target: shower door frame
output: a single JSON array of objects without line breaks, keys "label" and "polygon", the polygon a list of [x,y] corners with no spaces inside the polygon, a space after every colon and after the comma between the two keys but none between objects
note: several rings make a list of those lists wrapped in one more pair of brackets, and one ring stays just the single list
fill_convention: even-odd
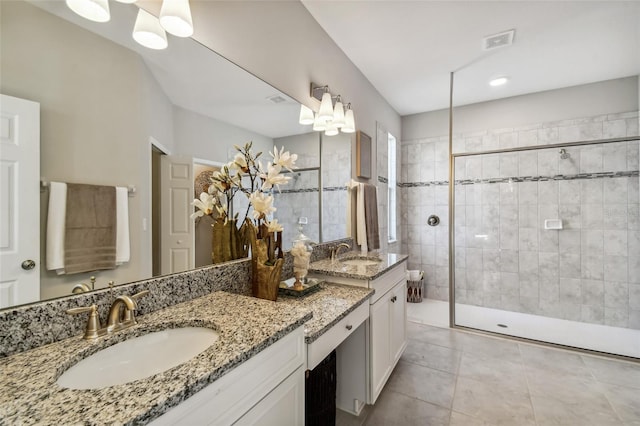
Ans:
[{"label": "shower door frame", "polygon": [[[538,145],[471,152],[453,153],[452,132],[452,107],[450,107],[449,150],[449,270],[449,324],[450,328],[484,333],[488,334],[521,341],[535,342],[550,346],[568,348],[582,352],[602,354],[602,352],[555,343],[516,336],[456,324],[455,319],[455,199],[455,160],[459,158],[495,154],[513,153],[525,151],[532,151],[546,149],[553,149],[624,142],[640,141],[640,135],[617,138],[594,140],[557,143],[545,145]],[[605,354],[613,357],[625,359],[635,359],[623,355],[611,354]]]}]

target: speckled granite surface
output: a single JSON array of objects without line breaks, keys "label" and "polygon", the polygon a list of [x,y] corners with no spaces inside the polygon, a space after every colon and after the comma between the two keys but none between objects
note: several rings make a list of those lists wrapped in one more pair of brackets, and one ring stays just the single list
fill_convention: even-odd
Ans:
[{"label": "speckled granite surface", "polygon": [[[0,311],[0,357],[6,356],[65,339],[83,333],[86,323],[86,315],[70,315],[65,313],[66,309],[97,304],[101,319],[105,320],[112,300],[110,290],[104,289],[91,292],[7,309]],[[116,287],[114,291],[114,297],[123,294],[132,295],[143,290],[149,290],[150,294],[139,300],[137,315],[142,315],[221,290],[246,295],[251,295],[251,266],[248,258],[223,264],[206,267],[186,272],[136,282]]]},{"label": "speckled granite surface", "polygon": [[[86,319],[81,316],[71,316],[65,313],[67,309],[80,306],[97,305],[103,321],[113,298],[108,290],[104,289],[83,294],[64,297],[0,310],[0,358],[79,335],[84,330]],[[142,315],[221,290],[244,295],[251,295],[251,263],[247,258],[222,264],[209,266],[181,273],[168,275],[117,286],[114,290],[115,296],[122,294],[131,295],[143,290],[149,290],[150,294],[140,300],[138,314]],[[328,257],[332,248],[343,241],[352,245],[352,238],[314,245],[311,261]],[[282,276],[283,280],[293,276],[293,265],[292,256],[287,252]]]},{"label": "speckled granite surface", "polygon": [[351,259],[359,257],[360,252],[348,252],[340,256],[337,260],[333,262],[328,258],[311,263],[309,268],[309,272],[319,273],[328,276],[332,276],[368,280],[372,280],[383,274],[396,265],[408,259],[408,255],[391,253],[383,253],[377,256],[367,256],[372,258],[377,257],[380,261],[372,265],[348,265],[343,263],[342,260]]},{"label": "speckled granite surface", "polygon": [[[310,319],[312,315],[305,304],[292,304],[285,309],[281,304],[224,292],[215,293],[139,317],[140,325],[94,342],[87,342],[78,336],[8,357],[0,360],[0,424],[145,424],[200,390],[240,363],[261,351]],[[131,337],[162,329],[184,326],[202,326],[214,328],[220,333],[219,341],[190,361],[165,372],[132,383],[95,390],[77,390],[63,389],[55,383],[60,374],[77,361],[101,349]]]},{"label": "speckled granite surface", "polygon": [[368,299],[374,294],[374,289],[329,283],[318,284],[322,287],[322,289],[307,296],[299,298],[288,296],[279,296],[277,302],[280,305],[285,305],[289,308],[303,307],[313,311],[313,318],[305,323],[305,343],[312,343],[333,326],[363,303],[367,303]]}]

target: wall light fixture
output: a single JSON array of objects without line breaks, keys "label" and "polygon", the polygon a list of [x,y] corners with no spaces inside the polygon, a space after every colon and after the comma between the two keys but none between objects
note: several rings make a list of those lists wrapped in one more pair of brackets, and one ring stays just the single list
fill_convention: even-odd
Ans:
[{"label": "wall light fixture", "polygon": [[151,49],[159,50],[167,48],[168,44],[166,33],[160,24],[158,18],[142,9],[139,9],[132,35],[135,41],[144,46]]},{"label": "wall light fixture", "polygon": [[108,0],[66,0],[66,4],[73,12],[86,19],[96,22],[108,22],[110,19],[110,13]]},{"label": "wall light fixture", "polygon": [[[190,37],[194,32],[189,0],[163,0],[159,19],[142,9],[139,9],[133,32],[133,37],[139,44],[152,49],[165,49],[168,45],[167,37],[165,30],[171,34],[180,37]],[[110,19],[109,0],[65,0],[67,5],[73,12],[86,19],[97,22],[108,22]],[[138,0],[115,0],[121,3],[134,3]]]},{"label": "wall light fixture", "polygon": [[304,105],[301,106],[299,123],[305,125],[313,123],[313,131],[324,131],[326,136],[333,136],[342,133],[355,133],[355,124],[354,113],[349,102],[345,108],[340,95],[334,96],[330,94],[328,85],[318,85],[311,82],[310,96],[321,102],[318,112],[314,117],[312,111]]}]

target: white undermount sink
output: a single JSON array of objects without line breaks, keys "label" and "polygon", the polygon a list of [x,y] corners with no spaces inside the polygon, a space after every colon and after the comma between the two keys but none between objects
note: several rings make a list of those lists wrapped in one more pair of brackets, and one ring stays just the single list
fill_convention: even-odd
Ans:
[{"label": "white undermount sink", "polygon": [[132,338],[106,348],[82,360],[67,370],[58,378],[57,382],[61,387],[73,389],[98,389],[110,386],[127,383],[154,375],[170,369],[191,359],[205,350],[218,340],[219,335],[215,330],[201,327],[182,327],[184,328],[167,329]]},{"label": "white undermount sink", "polygon": [[346,265],[355,266],[369,266],[378,264],[380,261],[379,259],[361,258],[352,258],[354,259],[350,259],[342,260],[341,262]]}]

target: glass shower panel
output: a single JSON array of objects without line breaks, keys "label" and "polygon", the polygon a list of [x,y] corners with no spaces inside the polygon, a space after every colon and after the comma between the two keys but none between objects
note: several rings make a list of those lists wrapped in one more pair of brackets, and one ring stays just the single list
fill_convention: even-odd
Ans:
[{"label": "glass shower panel", "polygon": [[455,267],[454,280],[456,325],[611,353],[640,357],[640,229],[638,215],[639,196],[638,173],[639,142],[634,140],[608,143],[587,143],[456,156],[454,162],[455,184]]},{"label": "glass shower panel", "polygon": [[319,200],[320,196],[319,187],[319,170],[295,171],[288,175],[293,177],[286,186],[281,186],[281,191],[274,191],[274,205],[278,210],[273,214],[283,226],[283,247],[286,251],[292,247],[294,238],[298,235],[298,226],[302,223],[304,233],[314,242],[319,242]]}]

